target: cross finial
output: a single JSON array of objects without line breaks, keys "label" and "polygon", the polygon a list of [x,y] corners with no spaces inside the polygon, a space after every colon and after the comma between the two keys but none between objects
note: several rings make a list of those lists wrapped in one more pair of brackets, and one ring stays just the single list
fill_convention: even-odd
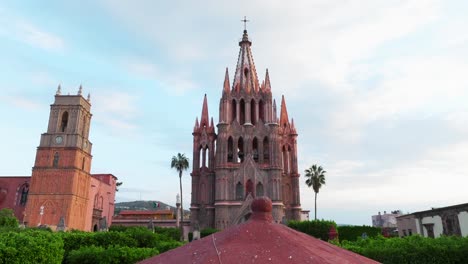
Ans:
[{"label": "cross finial", "polygon": [[246,17],[245,15],[243,20],[240,21],[243,22],[244,22],[244,30],[246,30],[246,23],[250,21],[246,19]]}]

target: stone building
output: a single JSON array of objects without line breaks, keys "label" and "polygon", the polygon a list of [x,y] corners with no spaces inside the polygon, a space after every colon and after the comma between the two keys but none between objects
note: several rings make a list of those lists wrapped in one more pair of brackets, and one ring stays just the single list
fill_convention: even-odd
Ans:
[{"label": "stone building", "polygon": [[408,214],[397,217],[398,233],[400,237],[416,234],[426,237],[436,238],[442,235],[447,235],[468,236],[468,203],[439,208],[433,208],[430,210],[415,212],[411,214]]},{"label": "stone building", "polygon": [[289,120],[286,103],[282,96],[280,114],[278,119],[276,103],[272,96],[271,85],[268,70],[263,81],[259,82],[252,54],[250,40],[245,29],[240,43],[240,51],[232,85],[231,85],[227,68],[219,106],[219,121],[215,128],[213,118],[209,118],[207,98],[205,94],[200,121],[196,119],[193,135],[193,151],[191,211],[191,224],[200,228],[211,227],[222,229],[246,220],[250,214],[250,204],[255,196],[268,196],[273,202],[272,216],[275,222],[294,219],[299,221],[301,213],[297,156],[296,131],[293,120]]},{"label": "stone building", "polygon": [[55,101],[51,106],[47,132],[42,134],[35,161],[31,177],[0,177],[0,208],[12,208],[20,222],[30,226],[46,225],[56,229],[75,229],[89,231],[107,229],[111,222],[113,213],[117,178],[111,174],[90,174],[92,158],[91,152],[92,144],[88,139],[91,119],[91,110],[90,98],[86,99],[81,95],[82,91],[81,86],[77,95],[61,95],[60,85],[55,96]]}]

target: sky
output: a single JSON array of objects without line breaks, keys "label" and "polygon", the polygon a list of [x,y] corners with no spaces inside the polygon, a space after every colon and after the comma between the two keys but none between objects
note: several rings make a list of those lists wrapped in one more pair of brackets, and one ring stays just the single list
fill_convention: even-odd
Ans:
[{"label": "sky", "polygon": [[[82,84],[84,96],[90,93],[93,114],[89,140],[93,143],[92,173],[112,173],[124,183],[117,194],[117,202],[135,200],[157,200],[174,205],[179,188],[178,173],[170,168],[171,157],[180,152],[192,159],[192,132],[196,116],[200,117],[203,97],[207,93],[209,113],[217,121],[225,69],[229,68],[231,84],[239,50],[238,42],[242,35],[244,15],[250,20],[247,25],[258,75],[261,81],[268,67],[274,97],[278,101],[284,94],[290,118],[294,118],[298,134],[298,162],[301,175],[301,203],[304,210],[314,210],[314,191],[305,185],[304,170],[314,164],[322,165],[326,171],[326,183],[318,194],[318,218],[330,219],[342,224],[370,225],[372,214],[399,209],[406,213],[468,202],[468,16],[468,1],[365,0],[359,1],[322,0],[280,1],[114,1],[108,0],[86,1],[6,1],[0,2],[0,136],[3,140],[0,158],[0,176],[30,176],[41,134],[46,132],[50,108],[58,85],[62,86],[62,94],[75,94]],[[191,183],[190,170],[183,174],[184,207],[189,208]]]}]

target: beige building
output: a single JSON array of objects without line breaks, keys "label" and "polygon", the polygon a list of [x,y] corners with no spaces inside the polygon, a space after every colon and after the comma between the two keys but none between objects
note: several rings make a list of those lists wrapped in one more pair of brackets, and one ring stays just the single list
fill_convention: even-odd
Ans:
[{"label": "beige building", "polygon": [[417,212],[397,217],[398,232],[400,237],[416,234],[423,235],[421,236],[436,238],[442,235],[447,235],[468,236],[468,203],[440,208],[434,208],[430,210]]},{"label": "beige building", "polygon": [[373,215],[372,218],[372,226],[374,227],[389,228],[396,228],[397,226],[397,222],[396,218],[402,215],[401,211],[397,210],[396,211],[392,211],[388,214],[385,210],[383,214],[382,215],[379,211],[377,215]]}]

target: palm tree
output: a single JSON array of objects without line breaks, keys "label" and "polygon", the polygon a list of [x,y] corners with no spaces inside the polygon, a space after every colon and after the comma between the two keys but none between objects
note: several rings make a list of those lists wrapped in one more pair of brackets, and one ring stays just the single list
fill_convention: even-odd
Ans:
[{"label": "palm tree", "polygon": [[326,171],[320,166],[318,166],[315,164],[310,167],[310,168],[305,170],[306,183],[308,187],[312,187],[315,193],[315,220],[317,220],[317,195],[322,185],[325,185],[325,175]]},{"label": "palm tree", "polygon": [[173,156],[172,159],[171,164],[171,168],[175,168],[179,174],[180,193],[181,213],[181,222],[180,226],[181,232],[181,236],[183,239],[183,218],[184,214],[183,207],[182,184],[181,180],[183,171],[188,169],[189,167],[189,160],[185,155],[185,154],[178,153],[177,156]]}]

